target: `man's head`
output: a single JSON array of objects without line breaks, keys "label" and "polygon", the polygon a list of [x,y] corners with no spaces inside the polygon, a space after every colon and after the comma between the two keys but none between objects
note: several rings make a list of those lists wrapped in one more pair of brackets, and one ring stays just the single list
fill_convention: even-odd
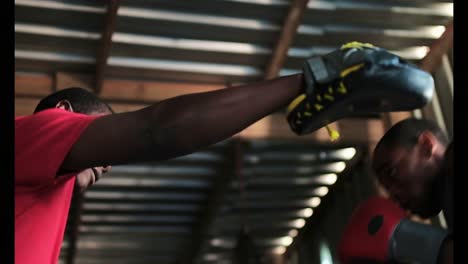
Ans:
[{"label": "man's head", "polygon": [[404,209],[408,209],[414,213],[424,217],[430,217],[436,215],[441,209],[441,202],[438,196],[440,191],[436,183],[437,178],[440,176],[440,170],[443,163],[444,153],[448,143],[448,139],[440,128],[434,123],[428,120],[411,118],[399,122],[389,129],[376,146],[372,166],[380,183],[386,188],[390,195],[390,198],[398,202]]},{"label": "man's head", "polygon": [[[64,89],[51,94],[41,100],[34,111],[34,113],[49,109],[57,108],[72,112],[89,115],[106,115],[114,113],[110,106],[101,100],[94,94],[82,88],[74,87]],[[101,175],[109,171],[111,167],[109,166],[103,166],[99,167],[95,167],[84,170],[78,173],[76,177],[76,184],[80,192],[84,191],[88,187],[95,183]]]},{"label": "man's head", "polygon": [[104,114],[109,114],[114,113],[110,106],[97,97],[96,95],[82,88],[74,87],[70,87],[72,88],[63,89],[49,95],[41,100],[34,111],[36,113],[43,110],[55,108],[61,108],[65,110],[77,113],[85,114],[89,115]]}]

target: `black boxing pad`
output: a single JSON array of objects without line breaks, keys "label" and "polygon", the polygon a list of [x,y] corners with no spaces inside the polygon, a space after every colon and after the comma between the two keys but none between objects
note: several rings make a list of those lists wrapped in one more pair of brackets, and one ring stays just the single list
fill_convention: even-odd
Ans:
[{"label": "black boxing pad", "polygon": [[309,133],[340,119],[361,114],[365,114],[400,111],[410,111],[425,106],[432,98],[434,91],[434,81],[431,74],[406,61],[382,48],[367,44],[355,42],[343,45],[340,49],[323,56],[312,57],[306,61],[303,70],[306,90],[289,104],[287,112],[287,120],[292,130],[299,135]]}]

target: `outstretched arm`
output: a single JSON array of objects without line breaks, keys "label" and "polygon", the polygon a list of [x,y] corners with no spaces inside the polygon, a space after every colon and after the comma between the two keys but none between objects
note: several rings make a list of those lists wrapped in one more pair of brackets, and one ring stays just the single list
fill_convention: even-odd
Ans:
[{"label": "outstretched arm", "polygon": [[431,75],[407,63],[395,55],[369,44],[352,42],[344,45],[339,49],[324,56],[315,56],[305,62],[302,73],[266,81],[210,92],[184,95],[166,100],[138,111],[101,117],[91,123],[76,142],[62,164],[61,170],[78,170],[98,166],[166,159],[190,153],[227,138],[242,130],[263,117],[288,104],[287,118],[290,126],[294,132],[300,135],[312,132],[334,121],[352,114],[361,113],[412,110],[424,106],[433,94],[434,83]]},{"label": "outstretched arm", "polygon": [[97,119],[90,124],[73,146],[62,164],[61,170],[79,170],[96,166],[122,164],[136,162],[163,160],[193,152],[234,135],[263,117],[285,106],[298,95],[303,87],[303,74],[296,74],[271,80],[208,92],[184,95],[168,99],[137,111],[104,116]]}]

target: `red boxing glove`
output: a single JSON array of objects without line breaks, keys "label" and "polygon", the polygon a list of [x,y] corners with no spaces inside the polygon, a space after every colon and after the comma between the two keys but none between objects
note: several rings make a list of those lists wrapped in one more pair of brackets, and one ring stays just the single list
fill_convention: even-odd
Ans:
[{"label": "red boxing glove", "polygon": [[407,214],[396,204],[382,197],[372,197],[360,205],[354,212],[350,221],[344,231],[338,251],[341,263],[349,263],[354,259],[367,259],[385,262],[389,256],[389,242],[396,226]]},{"label": "red boxing glove", "polygon": [[380,262],[396,261],[400,262],[411,261],[415,261],[422,264],[436,264],[444,241],[448,237],[448,233],[443,229],[433,226],[412,221],[408,219],[406,213],[395,203],[382,197],[372,197],[361,204],[354,212],[343,234],[338,250],[339,257],[342,264],[352,263],[354,261],[361,261],[368,260]]}]

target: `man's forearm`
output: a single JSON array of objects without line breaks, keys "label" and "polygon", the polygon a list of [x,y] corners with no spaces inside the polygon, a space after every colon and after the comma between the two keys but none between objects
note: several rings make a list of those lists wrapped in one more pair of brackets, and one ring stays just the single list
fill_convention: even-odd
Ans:
[{"label": "man's forearm", "polygon": [[150,108],[154,127],[152,131],[153,137],[159,146],[167,146],[172,155],[179,155],[183,153],[189,153],[198,149],[229,137],[237,133],[263,117],[285,106],[290,102],[300,93],[303,83],[302,73],[272,80],[209,92],[184,95],[166,100]]},{"label": "man's forearm", "polygon": [[205,147],[223,140],[237,133],[263,117],[285,106],[290,102],[300,93],[303,83],[302,73],[272,80],[208,92],[184,95],[164,100],[158,103],[136,111],[105,116],[98,118],[90,124],[73,146],[63,163],[61,169],[77,171],[95,166],[124,164],[138,162],[163,160],[191,153]]}]

